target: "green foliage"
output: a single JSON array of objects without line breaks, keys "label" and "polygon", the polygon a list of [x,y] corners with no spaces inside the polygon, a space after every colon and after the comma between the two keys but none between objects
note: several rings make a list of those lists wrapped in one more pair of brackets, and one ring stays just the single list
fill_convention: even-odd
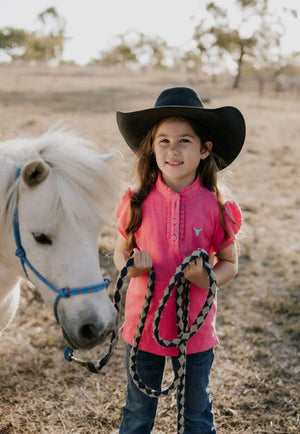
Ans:
[{"label": "green foliage", "polygon": [[34,34],[28,34],[26,40],[26,48],[23,54],[18,56],[13,56],[13,58],[18,58],[27,61],[32,61],[30,60],[39,61],[48,61],[52,59],[59,58],[61,57],[63,49],[63,44],[64,38],[62,34],[57,36],[53,35],[45,36],[37,36],[33,33]]},{"label": "green foliage", "polygon": [[20,59],[27,61],[48,61],[54,59],[60,59],[63,52],[63,46],[65,38],[64,33],[65,24],[63,19],[58,14],[54,7],[47,9],[38,16],[39,20],[45,25],[50,17],[54,22],[54,28],[47,34],[42,34],[35,32],[27,32],[21,29],[8,28],[0,29],[0,48],[10,55],[13,60]]},{"label": "green foliage", "polygon": [[122,66],[137,65],[142,65],[142,64],[156,68],[163,68],[164,66],[165,56],[168,50],[167,44],[163,39],[158,37],[152,38],[142,33],[133,31],[128,31],[123,34],[117,35],[114,47],[112,49],[100,52],[100,58],[93,61],[93,63],[97,63],[105,66],[124,65]]},{"label": "green foliage", "polygon": [[38,19],[42,21],[44,23],[46,23],[48,15],[53,17],[58,18],[59,16],[55,8],[54,7],[50,7],[38,15]]},{"label": "green foliage", "polygon": [[10,27],[6,27],[8,28],[0,29],[0,49],[9,51],[10,50],[24,45],[27,34],[24,30],[20,29],[15,29]]},{"label": "green foliage", "polygon": [[[207,20],[202,19],[195,29],[194,38],[201,53],[201,55],[211,61],[212,57],[220,64],[229,54],[236,65],[236,74],[234,86],[238,88],[242,72],[242,67],[245,61],[256,63],[256,67],[265,68],[266,64],[274,61],[274,53],[280,45],[280,41],[284,28],[279,17],[275,17],[268,8],[268,0],[235,0],[236,4],[236,10],[239,10],[240,21],[233,27],[231,23],[230,12],[223,3],[219,6],[218,1],[208,3],[206,9],[213,19],[213,25],[207,25]],[[252,26],[248,25],[252,20]]]},{"label": "green foliage", "polygon": [[180,58],[175,66],[180,68],[180,67],[184,66],[186,70],[191,70],[195,71],[200,69],[202,66],[202,61],[201,57],[198,52],[192,51],[191,50],[184,53],[183,57]]},{"label": "green foliage", "polygon": [[[258,3],[260,3],[256,0],[237,0],[237,2],[242,8],[253,7],[257,6]],[[263,3],[266,4],[268,3],[268,0],[263,0]]]},{"label": "green foliage", "polygon": [[131,47],[123,43],[108,51],[102,51],[100,59],[93,62],[105,66],[120,65],[124,65],[131,62],[136,63],[137,61],[136,56],[133,51]]},{"label": "green foliage", "polygon": [[211,13],[216,18],[221,17],[226,18],[226,11],[220,7],[218,6],[213,2],[211,2],[206,6],[206,10]]}]

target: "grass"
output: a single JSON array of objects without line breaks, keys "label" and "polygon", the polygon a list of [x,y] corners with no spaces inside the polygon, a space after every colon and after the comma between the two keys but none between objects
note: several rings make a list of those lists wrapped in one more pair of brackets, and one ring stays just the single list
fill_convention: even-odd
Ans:
[{"label": "grass", "polygon": [[[217,328],[221,343],[217,348],[211,379],[216,421],[219,434],[299,433],[299,364],[297,356],[299,352],[299,245],[296,238],[300,231],[299,212],[299,182],[300,150],[296,143],[299,132],[300,103],[298,98],[278,98],[270,93],[259,99],[256,94],[248,92],[232,92],[223,84],[196,81],[195,89],[210,95],[210,106],[235,105],[241,109],[247,120],[247,141],[238,161],[227,174],[226,179],[243,211],[244,223],[240,240],[240,268],[238,277],[218,292]],[[124,358],[124,344],[121,340],[109,364],[96,376],[75,365],[67,363],[63,358],[60,331],[49,308],[30,289],[24,289],[19,311],[9,329],[1,336],[0,347],[0,434],[46,433],[57,434],[105,434],[116,433],[119,426],[126,385]],[[104,152],[115,151],[124,155],[124,161],[115,168],[121,192],[125,189],[121,178],[131,184],[131,155],[119,136],[115,122],[115,109],[128,111],[152,106],[157,95],[163,88],[187,83],[187,77],[180,73],[136,73],[95,70],[84,72],[75,68],[50,69],[0,66],[0,133],[3,140],[18,136],[40,134],[62,118],[68,118],[79,133],[98,144]],[[114,218],[102,234],[100,260],[104,275],[112,280],[111,289],[116,278],[116,272],[112,263],[112,251],[116,234]],[[160,399],[155,434],[176,433],[176,397],[172,396]],[[94,361],[99,360],[106,350],[105,346],[80,355]]]}]

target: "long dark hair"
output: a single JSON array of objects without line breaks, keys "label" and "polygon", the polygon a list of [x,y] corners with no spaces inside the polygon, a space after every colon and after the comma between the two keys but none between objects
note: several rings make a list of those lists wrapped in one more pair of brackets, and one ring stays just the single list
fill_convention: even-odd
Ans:
[{"label": "long dark hair", "polygon": [[[137,172],[139,183],[138,187],[131,197],[131,211],[129,221],[126,228],[126,233],[128,236],[128,247],[131,255],[133,250],[137,246],[134,234],[139,228],[142,222],[142,211],[141,209],[143,201],[145,200],[156,181],[159,173],[159,169],[157,165],[153,146],[153,142],[159,126],[164,119],[155,124],[148,132],[143,141],[137,155],[138,159],[137,166]],[[207,158],[200,161],[197,169],[197,173],[203,186],[215,194],[218,202],[220,214],[220,219],[221,225],[224,231],[224,241],[230,235],[226,227],[224,215],[226,212],[220,191],[217,185],[217,172],[224,167],[223,161],[211,151]],[[190,119],[175,116],[177,119],[188,123],[200,139],[202,148],[207,148],[206,142],[210,141],[210,137],[209,132],[196,122]]]}]

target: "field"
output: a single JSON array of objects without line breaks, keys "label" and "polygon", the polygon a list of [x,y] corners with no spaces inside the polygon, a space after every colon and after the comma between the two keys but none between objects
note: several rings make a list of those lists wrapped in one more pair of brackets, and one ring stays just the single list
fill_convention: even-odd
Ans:
[{"label": "field", "polygon": [[[299,278],[300,254],[299,237],[300,177],[300,96],[293,92],[277,95],[270,90],[262,97],[253,90],[232,91],[228,83],[212,83],[207,80],[172,72],[145,73],[64,66],[59,68],[1,65],[0,70],[0,140],[39,135],[57,122],[65,121],[81,135],[96,143],[102,152],[115,152],[121,194],[132,175],[132,158],[118,131],[115,119],[115,110],[127,111],[151,107],[161,89],[178,85],[189,85],[195,88],[203,98],[208,99],[207,107],[230,105],[238,106],[247,120],[247,136],[245,146],[239,158],[222,177],[243,210],[244,222],[239,240],[240,258],[239,276],[219,291],[217,326],[221,343],[217,348],[211,381],[218,434],[277,433],[300,433],[299,414]],[[110,362],[98,376],[64,360],[59,328],[56,324],[50,307],[46,307],[34,290],[24,287],[18,312],[11,326],[2,334],[0,342],[0,434],[38,433],[77,434],[112,433],[117,432],[125,396],[124,344],[121,340]],[[171,396],[160,400],[155,433],[176,433],[176,398]],[[100,238],[101,255],[100,260],[105,275],[114,281],[116,277],[111,254],[115,237],[114,216]],[[80,356],[97,361],[105,352],[107,347],[103,346]],[[168,368],[166,375],[167,379],[172,377]]]}]

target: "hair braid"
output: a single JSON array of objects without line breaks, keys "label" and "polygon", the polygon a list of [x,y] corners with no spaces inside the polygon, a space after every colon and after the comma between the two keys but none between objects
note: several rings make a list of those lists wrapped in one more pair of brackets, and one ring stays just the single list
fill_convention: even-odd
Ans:
[{"label": "hair braid", "polygon": [[[142,204],[150,192],[157,179],[159,169],[157,165],[153,148],[153,141],[158,128],[161,122],[157,122],[150,130],[145,137],[141,145],[138,155],[138,162],[137,171],[139,182],[139,187],[134,193],[131,198],[131,215],[127,226],[125,230],[128,237],[128,241],[129,253],[132,254],[133,250],[137,245],[134,235],[141,225],[142,219]],[[203,186],[215,194],[218,202],[221,226],[224,231],[224,243],[227,237],[231,237],[225,223],[225,214],[234,223],[235,223],[226,212],[220,191],[217,185],[217,171],[224,167],[221,159],[211,152],[206,159],[200,161],[197,172]],[[180,117],[175,117],[180,120],[189,123],[195,132],[200,138],[202,147],[206,147],[205,143],[210,140],[208,131],[194,121],[193,120]]]},{"label": "hair braid", "polygon": [[142,143],[138,156],[137,174],[139,181],[139,187],[134,193],[131,198],[131,216],[125,230],[128,236],[128,241],[129,253],[132,254],[133,250],[137,246],[134,234],[140,227],[142,220],[142,204],[150,192],[151,188],[156,182],[159,171],[153,150],[153,138],[159,125],[155,125],[148,133]]}]

